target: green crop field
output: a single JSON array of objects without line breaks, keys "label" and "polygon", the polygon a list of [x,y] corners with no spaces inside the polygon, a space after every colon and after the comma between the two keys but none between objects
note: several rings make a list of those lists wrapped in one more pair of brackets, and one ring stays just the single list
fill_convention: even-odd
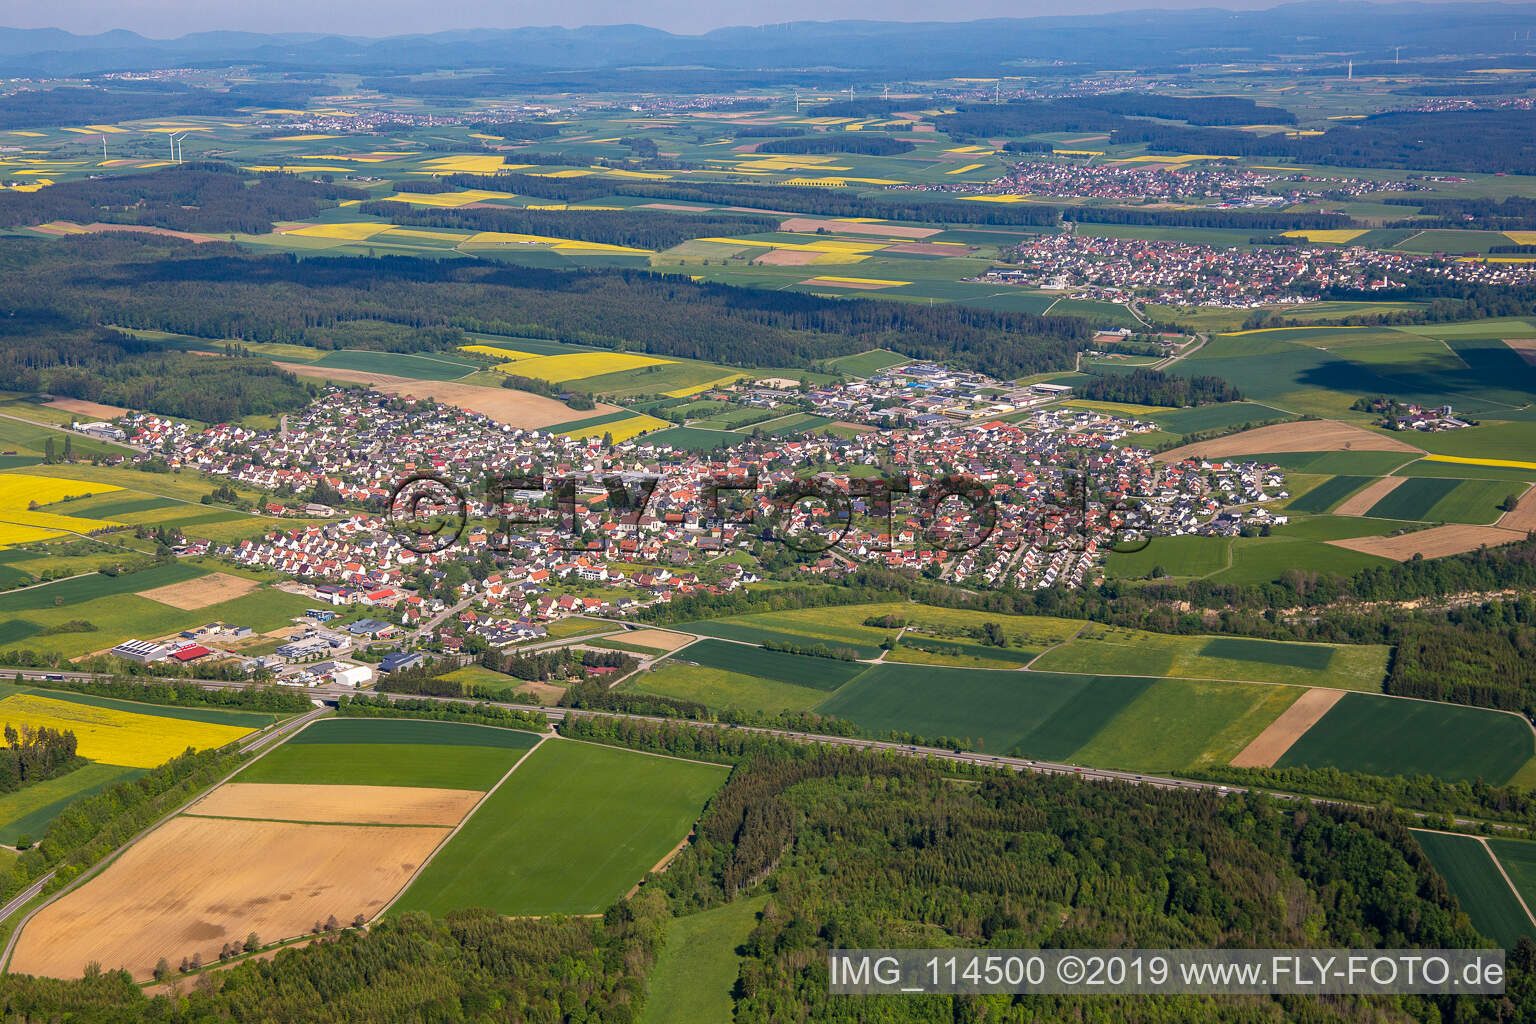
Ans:
[{"label": "green crop field", "polygon": [[1407,479],[1370,508],[1366,514],[1373,517],[1403,520],[1423,520],[1430,509],[1457,487],[1459,481],[1446,478],[1416,477]]},{"label": "green crop field", "polygon": [[902,636],[898,646],[888,652],[884,660],[890,662],[944,665],[979,668],[1014,668],[1029,664],[1037,655],[1037,651],[1010,647],[1004,648],[963,641],[935,638],[920,632],[909,631]]},{"label": "green crop field", "polygon": [[1280,767],[1326,767],[1386,776],[1433,775],[1443,779],[1472,781],[1480,778],[1493,785],[1503,785],[1533,756],[1532,730],[1520,717],[1492,710],[1355,693],[1346,694],[1327,714],[1299,738],[1276,764]]},{"label": "green crop field", "polygon": [[349,785],[390,785],[456,789],[489,790],[538,739],[534,734],[499,728],[444,722],[392,719],[343,718],[319,720],[239,773],[238,782]]},{"label": "green crop field", "polygon": [[1522,935],[1536,936],[1536,928],[1524,912],[1490,852],[1477,838],[1415,829],[1412,833],[1436,869],[1445,879],[1450,889],[1479,932],[1508,948],[1513,947]]},{"label": "green crop field", "polygon": [[1059,761],[1071,755],[1152,683],[1147,679],[1081,674],[979,670],[882,663],[851,682],[814,710],[852,721],[873,732],[907,731],[932,738],[942,736],[972,739],[981,751]]},{"label": "green crop field", "polygon": [[674,660],[750,675],[830,692],[836,689],[865,670],[867,666],[856,662],[770,650],[717,639],[705,639],[694,643],[674,655]]},{"label": "green crop field", "polygon": [[736,950],[745,943],[767,901],[767,897],[742,898],[726,905],[673,919],[667,926],[666,942],[650,976],[648,997],[638,1024],[701,1024],[731,1021],[734,1006],[732,991],[738,979],[741,960]]},{"label": "green crop field", "polygon": [[30,836],[35,840],[40,839],[48,824],[74,802],[116,782],[136,778],[144,774],[144,770],[94,763],[90,763],[61,776],[28,786],[0,797],[0,843],[14,846],[22,836]]},{"label": "green crop field", "polygon": [[1274,581],[1289,570],[1347,575],[1364,568],[1394,565],[1391,560],[1338,547],[1323,542],[1282,536],[1231,539],[1231,567],[1213,574],[1210,578],[1220,583],[1261,583]]},{"label": "green crop field", "polygon": [[1138,419],[1152,419],[1163,430],[1172,434],[1185,435],[1202,431],[1237,426],[1247,423],[1257,423],[1294,419],[1291,415],[1264,405],[1248,402],[1230,402],[1152,413]]},{"label": "green crop field", "polygon": [[1296,687],[1259,684],[1236,684],[1165,678],[1152,684],[1071,756],[1072,762],[1150,772],[1167,772],[1192,767],[1225,765],[1306,691]]},{"label": "green crop field", "polygon": [[486,907],[507,915],[598,914],[645,877],[684,837],[728,772],[726,768],[556,738],[546,741],[480,807],[412,883],[394,907],[394,912],[426,911],[439,916],[459,907]]},{"label": "green crop field", "polygon": [[717,710],[735,710],[773,715],[786,711],[806,711],[827,698],[827,690],[716,668],[684,664],[667,660],[623,683],[622,690],[698,702]]},{"label": "green crop field", "polygon": [[313,362],[313,366],[348,370],[372,372],[429,381],[446,381],[466,376],[480,368],[480,364],[439,354],[425,355],[365,350],[341,350],[329,353]]},{"label": "green crop field", "polygon": [[875,642],[850,640],[842,636],[827,636],[820,632],[800,632],[789,629],[771,629],[756,623],[766,616],[748,615],[717,621],[694,621],[671,627],[683,632],[753,644],[773,642],[809,645],[821,642],[831,646],[844,646],[855,651],[862,658],[876,658],[880,652],[878,641],[884,638],[884,631],[880,632]]},{"label": "green crop field", "polygon": [[866,352],[827,360],[829,365],[844,373],[858,377],[867,377],[883,369],[910,361],[909,357],[884,349],[877,349]]},{"label": "green crop field", "polygon": [[1358,476],[1335,476],[1325,479],[1322,483],[1291,500],[1286,507],[1288,511],[1308,513],[1321,513],[1327,511],[1370,481],[1371,478]]},{"label": "green crop field", "polygon": [[1488,839],[1489,846],[1528,907],[1536,911],[1536,842],[1510,839]]},{"label": "green crop field", "polygon": [[1498,506],[1510,493],[1520,493],[1519,485],[1513,487],[1506,481],[1481,479],[1459,480],[1456,486],[1429,509],[1423,516],[1426,521],[1486,524],[1496,521],[1502,513]]},{"label": "green crop field", "polygon": [[1230,542],[1225,538],[1194,536],[1156,537],[1141,550],[1127,553],[1110,553],[1105,560],[1106,575],[1113,578],[1136,579],[1147,577],[1160,569],[1163,574],[1175,577],[1203,577],[1227,568],[1231,565]]},{"label": "green crop field", "polygon": [[707,430],[695,427],[674,427],[645,436],[645,443],[658,446],[665,446],[693,451],[708,451],[719,447],[740,444],[742,435],[724,431]]},{"label": "green crop field", "polygon": [[1077,638],[1044,654],[1032,667],[1040,671],[1093,672],[1315,685],[1379,692],[1386,670],[1390,648],[1380,645],[1330,645],[1280,642],[1244,638],[1167,635],[1093,623]]},{"label": "green crop field", "polygon": [[1259,462],[1272,464],[1287,470],[1312,474],[1375,477],[1390,473],[1396,468],[1417,457],[1416,453],[1385,451],[1352,451],[1267,453],[1259,453],[1243,456]]}]

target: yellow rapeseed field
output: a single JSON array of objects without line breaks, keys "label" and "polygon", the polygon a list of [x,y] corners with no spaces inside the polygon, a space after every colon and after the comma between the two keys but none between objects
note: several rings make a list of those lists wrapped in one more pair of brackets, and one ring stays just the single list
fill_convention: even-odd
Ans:
[{"label": "yellow rapeseed field", "polygon": [[1504,233],[1514,244],[1523,245],[1536,245],[1536,231],[1505,231]]},{"label": "yellow rapeseed field", "polygon": [[385,197],[385,201],[393,201],[417,205],[441,207],[458,207],[488,200],[514,198],[512,193],[484,190],[470,189],[455,192],[435,193],[402,193]]},{"label": "yellow rapeseed field", "polygon": [[26,509],[31,502],[45,505],[60,501],[67,497],[78,497],[122,490],[116,485],[26,474],[6,473],[0,475],[0,509]]},{"label": "yellow rapeseed field", "polygon": [[11,545],[51,539],[63,535],[57,530],[12,524],[0,522],[0,549]]},{"label": "yellow rapeseed field", "polygon": [[347,223],[318,224],[296,229],[283,230],[282,234],[331,239],[359,241],[367,239],[375,235],[392,229],[393,225],[382,222],[353,222]]},{"label": "yellow rapeseed field", "polygon": [[1424,461],[1456,464],[1536,470],[1536,462],[1472,457],[1463,457],[1433,454],[1425,456]]},{"label": "yellow rapeseed field", "polygon": [[747,374],[734,374],[704,383],[664,392],[665,396],[674,398],[689,397],[719,387],[725,386],[743,378]]},{"label": "yellow rapeseed field", "polygon": [[649,356],[619,352],[594,352],[539,356],[519,359],[493,367],[500,372],[556,383],[578,380],[598,375],[669,363],[674,361]]},{"label": "yellow rapeseed field", "polygon": [[502,156],[479,155],[457,155],[448,157],[434,158],[423,161],[422,167],[437,172],[463,172],[481,174],[494,174],[504,169],[504,160]]},{"label": "yellow rapeseed field", "polygon": [[1346,243],[1365,233],[1365,229],[1311,229],[1288,231],[1284,232],[1285,237],[1301,238],[1314,243]]},{"label": "yellow rapeseed field", "polygon": [[984,166],[982,163],[975,163],[944,172],[949,175],[954,175],[966,173],[976,170]]},{"label": "yellow rapeseed field", "polygon": [[575,439],[594,437],[600,438],[610,434],[615,443],[623,442],[643,433],[673,426],[669,422],[655,417],[641,414],[633,417],[587,428],[567,435]]},{"label": "yellow rapeseed field", "polygon": [[499,358],[522,359],[535,357],[535,353],[524,352],[508,348],[479,344],[459,346],[459,350]]},{"label": "yellow rapeseed field", "polygon": [[0,700],[0,720],[19,728],[23,724],[73,731],[78,738],[80,755],[102,763],[145,769],[154,768],[184,752],[186,748],[211,749],[225,745],[254,731],[245,727],[205,723],[97,707],[31,694],[17,694]]}]

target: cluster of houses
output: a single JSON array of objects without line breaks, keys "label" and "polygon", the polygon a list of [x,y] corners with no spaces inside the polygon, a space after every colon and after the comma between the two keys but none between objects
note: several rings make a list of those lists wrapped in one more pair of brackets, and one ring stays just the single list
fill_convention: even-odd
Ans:
[{"label": "cluster of houses", "polygon": [[[911,363],[842,385],[811,389],[811,399],[837,415],[900,425],[843,435],[746,435],[730,450],[691,453],[642,436],[615,446],[504,426],[475,413],[357,390],[329,389],[277,432],[226,426],[179,432],[145,419],[142,435],[173,439],[159,448],[169,462],[267,490],[278,507],[297,510],[318,486],[337,498],[337,514],[228,544],[217,553],[242,565],[281,573],[320,605],[368,605],[377,628],[366,636],[342,630],[352,640],[388,641],[392,629],[415,630],[454,602],[471,602],[489,620],[472,628],[491,646],[537,637],[545,624],[571,614],[625,615],[648,603],[701,592],[724,593],[763,578],[754,558],[785,538],[772,530],[805,528],[837,540],[836,551],[802,565],[801,571],[837,573],[859,560],[1029,588],[1090,580],[1108,543],[1128,533],[1197,533],[1233,502],[1252,503],[1254,489],[1214,487],[1196,468],[1162,466],[1133,441],[1156,423],[1051,403],[1067,390],[1050,384],[1024,387],[933,364]],[[435,552],[408,547],[385,505],[400,478],[424,472],[455,482],[465,495],[466,526],[456,543]],[[975,542],[975,513],[956,498],[943,506],[924,501],[924,488],[955,474],[977,483],[996,510],[996,526]],[[556,506],[550,492],[514,491],[497,499],[479,484],[490,473],[574,479],[576,501]],[[1071,494],[1082,478],[1135,500],[1099,517],[1073,516]],[[813,473],[843,500],[795,505],[788,518],[777,493]],[[896,493],[887,505],[866,481],[886,476],[908,480],[914,494]],[[643,508],[616,507],[615,487],[646,496]],[[331,658],[338,647],[328,644],[291,652],[291,658]]]},{"label": "cluster of houses", "polygon": [[1163,164],[1153,158],[1124,163],[1084,163],[1083,156],[1096,157],[1101,154],[1085,151],[1063,154],[1053,159],[1028,160],[1014,165],[1004,175],[979,187],[971,183],[899,186],[895,188],[994,195],[1021,195],[1125,201],[1139,204],[1146,200],[1209,200],[1215,208],[1286,206],[1304,202],[1335,201],[1381,192],[1417,191],[1426,187],[1414,180],[1399,181],[1268,172],[1232,166],[1217,160],[1177,166],[1174,158]]},{"label": "cluster of houses", "polygon": [[1302,302],[1332,288],[1372,292],[1400,286],[1410,275],[1426,275],[1465,283],[1512,285],[1536,283],[1536,264],[1498,262],[1469,258],[1446,259],[1418,254],[1358,247],[1297,245],[1220,248],[1197,243],[1163,240],[1097,237],[1061,233],[1037,237],[1014,249],[1015,266],[995,267],[984,276],[987,281],[1057,289],[1084,289],[1083,296],[1117,301],[1138,298],[1169,304],[1248,308],[1261,305]]}]

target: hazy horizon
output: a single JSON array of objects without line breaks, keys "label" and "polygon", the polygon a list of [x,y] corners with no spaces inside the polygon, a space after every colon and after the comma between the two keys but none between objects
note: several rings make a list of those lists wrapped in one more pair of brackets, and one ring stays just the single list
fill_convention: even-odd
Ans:
[{"label": "hazy horizon", "polygon": [[373,38],[457,30],[641,25],[679,34],[698,34],[726,27],[768,27],[790,21],[965,22],[995,18],[1022,18],[1144,10],[1261,10],[1285,5],[1279,0],[1151,0],[1083,0],[1065,12],[1058,5],[1032,0],[1023,4],[1006,0],[981,0],[964,8],[964,17],[945,16],[954,9],[936,10],[932,4],[897,0],[846,0],[833,9],[812,0],[787,0],[775,7],[776,21],[764,23],[762,7],[733,0],[708,6],[685,0],[662,0],[645,5],[644,13],[614,0],[574,0],[565,3],[525,2],[498,4],[482,0],[440,8],[409,0],[342,0],[321,5],[285,0],[221,10],[193,0],[136,0],[108,5],[97,0],[65,0],[45,7],[31,8],[0,19],[2,27],[21,29],[61,29],[84,36],[125,29],[154,39],[170,39],[198,32],[321,33]]}]

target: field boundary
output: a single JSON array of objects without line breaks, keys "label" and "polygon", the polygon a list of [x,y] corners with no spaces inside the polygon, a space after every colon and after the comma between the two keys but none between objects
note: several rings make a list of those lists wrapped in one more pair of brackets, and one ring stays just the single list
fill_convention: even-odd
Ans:
[{"label": "field boundary", "polygon": [[409,889],[432,861],[473,817],[519,767],[525,763],[547,740],[558,738],[556,734],[540,734],[538,741],[524,752],[498,781],[484,793],[452,829],[448,830],[440,841],[415,869],[389,901],[385,903],[367,924],[380,920]]}]

